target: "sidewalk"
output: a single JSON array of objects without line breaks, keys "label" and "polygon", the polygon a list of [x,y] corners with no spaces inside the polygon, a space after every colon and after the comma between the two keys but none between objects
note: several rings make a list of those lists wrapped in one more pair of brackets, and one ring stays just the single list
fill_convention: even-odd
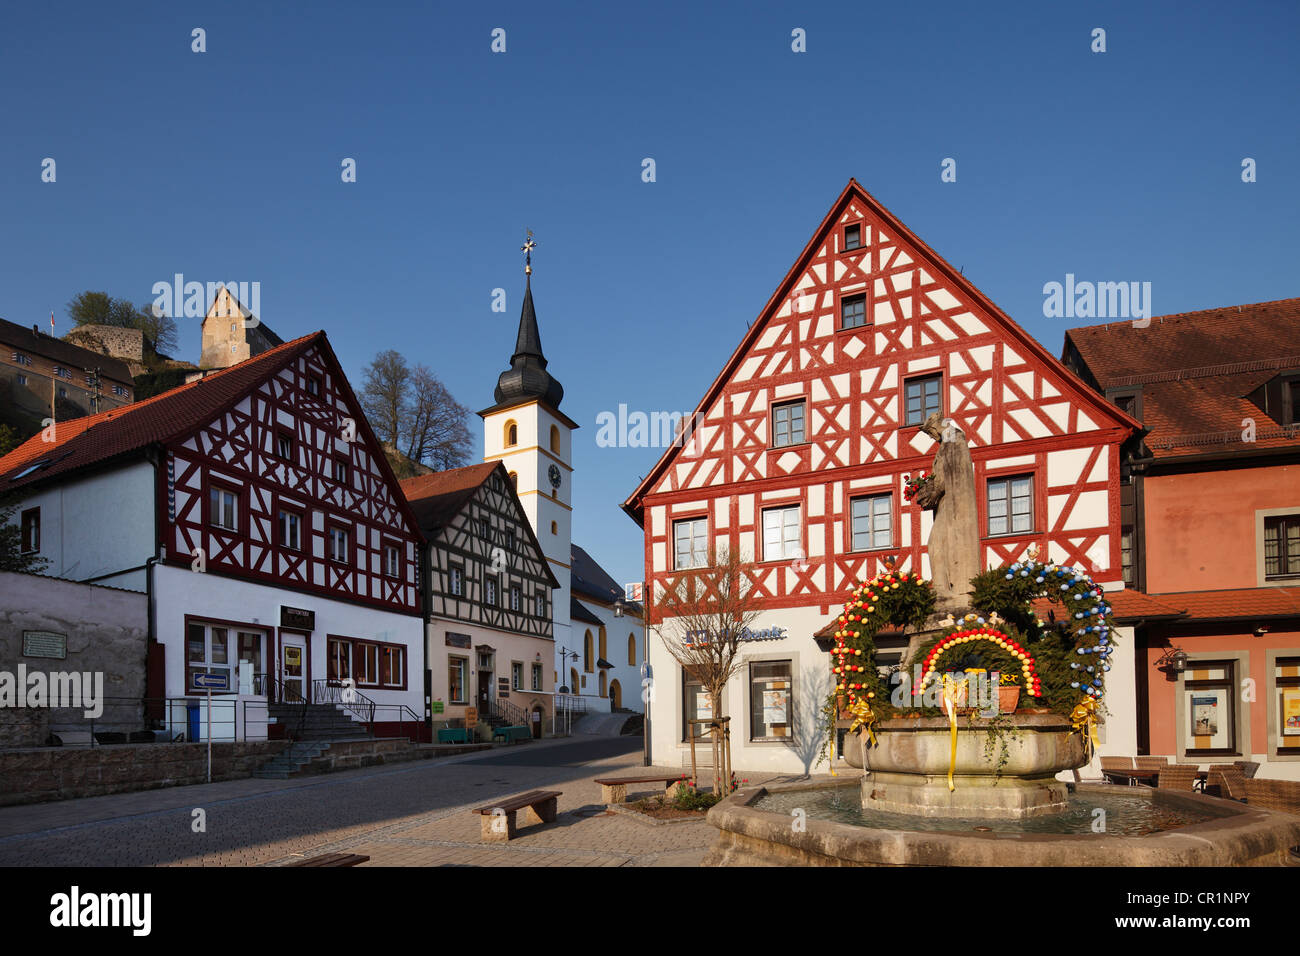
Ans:
[{"label": "sidewalk", "polygon": [[[123,865],[274,865],[339,849],[369,855],[373,866],[667,866],[696,866],[717,832],[703,820],[657,826],[604,808],[596,777],[636,775],[641,768],[639,752],[626,752],[593,761],[573,758],[603,744],[590,738],[585,743],[559,739],[418,763],[370,768],[286,781],[244,780],[0,809],[0,865],[118,866]],[[506,844],[480,844],[478,817],[469,811],[497,799],[537,788],[561,790],[555,823],[521,830],[518,838]],[[750,775],[754,783],[774,778]],[[199,816],[206,826],[194,833]]]}]

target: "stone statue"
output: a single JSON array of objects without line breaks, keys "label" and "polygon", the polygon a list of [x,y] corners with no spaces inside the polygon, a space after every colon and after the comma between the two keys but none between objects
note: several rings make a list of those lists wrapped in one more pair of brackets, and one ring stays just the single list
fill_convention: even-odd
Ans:
[{"label": "stone statue", "polygon": [[978,515],[973,463],[966,438],[951,419],[942,419],[938,412],[930,415],[920,430],[939,442],[932,469],[933,478],[918,494],[916,499],[923,508],[935,510],[934,521],[927,543],[932,583],[936,598],[936,613],[959,615],[968,610],[970,581],[980,570]]}]

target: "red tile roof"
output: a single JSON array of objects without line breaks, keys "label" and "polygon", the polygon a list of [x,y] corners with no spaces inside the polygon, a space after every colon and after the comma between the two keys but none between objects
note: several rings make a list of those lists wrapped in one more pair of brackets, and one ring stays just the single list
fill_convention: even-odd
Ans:
[{"label": "red tile roof", "polygon": [[[1271,419],[1245,397],[1286,369],[1300,368],[1300,298],[1282,300],[1155,317],[1141,329],[1128,321],[1067,330],[1065,350],[1067,357],[1073,346],[1101,389],[1141,387],[1143,422],[1151,430],[1144,443],[1156,458],[1273,448],[1300,448],[1300,429]],[[1243,420],[1248,417],[1257,424],[1254,442],[1242,441]]]},{"label": "red tile roof", "polygon": [[1107,593],[1106,597],[1113,607],[1117,621],[1133,620],[1174,615],[1190,620],[1221,620],[1241,618],[1300,616],[1300,585],[1286,587],[1272,587],[1163,593],[1150,595],[1130,590]]},{"label": "red tile roof", "polygon": [[[181,437],[204,424],[307,349],[326,341],[324,332],[318,331],[267,351],[251,359],[140,402],[54,425],[54,441],[46,441],[41,432],[0,459],[0,493],[23,487]],[[47,464],[18,478],[13,477],[41,461]]]},{"label": "red tile roof", "polygon": [[497,466],[494,461],[407,478],[400,482],[401,490],[406,496],[423,530],[430,538],[450,521],[481,486]]}]

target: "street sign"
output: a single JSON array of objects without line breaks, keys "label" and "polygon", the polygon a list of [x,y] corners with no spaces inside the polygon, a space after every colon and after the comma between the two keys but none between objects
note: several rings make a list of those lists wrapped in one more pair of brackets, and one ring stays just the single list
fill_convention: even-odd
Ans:
[{"label": "street sign", "polygon": [[194,673],[192,677],[193,689],[213,691],[227,691],[229,687],[229,677],[225,674]]}]

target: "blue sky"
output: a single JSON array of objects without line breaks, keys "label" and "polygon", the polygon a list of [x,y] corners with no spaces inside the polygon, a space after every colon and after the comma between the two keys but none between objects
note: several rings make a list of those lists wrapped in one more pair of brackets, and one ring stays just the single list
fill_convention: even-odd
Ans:
[{"label": "blue sky", "polygon": [[[375,352],[392,347],[433,368],[472,411],[486,406],[512,351],[523,277],[519,249],[526,226],[537,233],[534,291],[545,351],[567,392],[561,409],[577,421],[574,536],[621,582],[640,578],[640,530],[616,508],[658,456],[654,449],[598,449],[596,415],[605,409],[690,410],[852,176],[1056,354],[1071,320],[1043,318],[1043,283],[1078,279],[1150,281],[1156,315],[1299,295],[1300,127],[1299,7],[1295,3],[747,4],[232,4],[7,4],[0,25],[0,317],[68,328],[66,301],[88,288],[147,303],[154,283],[172,278],[260,281],[263,319],[286,339],[324,327],[354,383]],[[198,320],[181,319],[182,358],[198,359]],[[1256,159],[1258,182],[1241,182],[1242,158]],[[495,287],[508,290],[506,314],[490,311]],[[340,181],[344,157],[357,160],[357,183]],[[207,53],[191,52],[192,28],[206,30]],[[1093,28],[1106,29],[1106,53],[1090,52]],[[940,182],[940,163],[955,158],[957,182]],[[492,29],[506,30],[506,53],[490,52]],[[806,30],[807,53],[791,52],[792,29]],[[56,159],[57,182],[41,182],[43,158]],[[657,182],[641,182],[644,157],[655,159]]]}]

